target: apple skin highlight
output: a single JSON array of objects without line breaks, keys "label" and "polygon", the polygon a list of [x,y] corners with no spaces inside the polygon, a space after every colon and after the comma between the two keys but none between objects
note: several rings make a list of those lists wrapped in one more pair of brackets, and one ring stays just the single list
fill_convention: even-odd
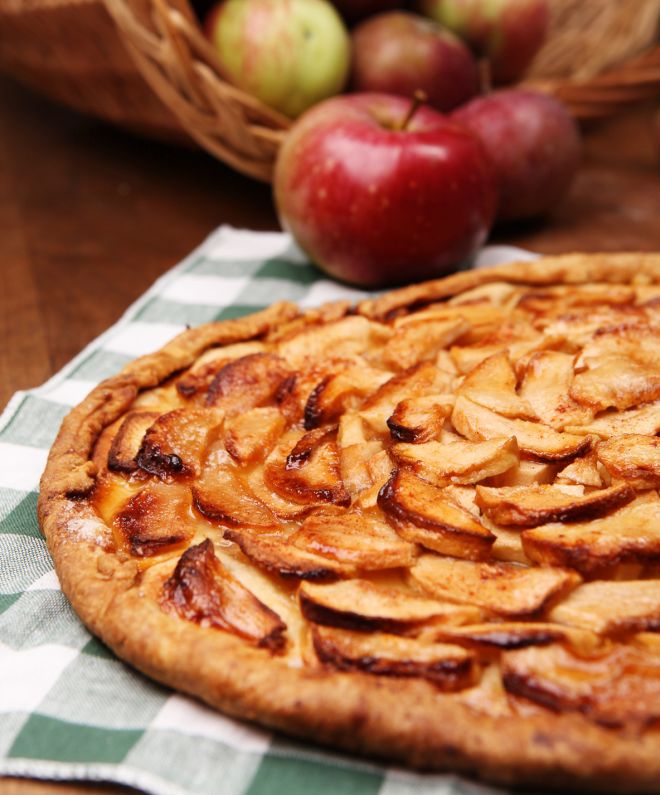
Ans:
[{"label": "apple skin highlight", "polygon": [[386,94],[357,94],[328,100],[304,114],[288,134],[277,161],[274,184],[275,198],[282,223],[317,265],[333,277],[352,284],[368,287],[393,285],[437,277],[452,270],[470,257],[484,243],[493,222],[497,198],[493,170],[480,143],[473,135],[427,106],[419,107],[405,130],[398,129],[410,110],[410,100]]}]

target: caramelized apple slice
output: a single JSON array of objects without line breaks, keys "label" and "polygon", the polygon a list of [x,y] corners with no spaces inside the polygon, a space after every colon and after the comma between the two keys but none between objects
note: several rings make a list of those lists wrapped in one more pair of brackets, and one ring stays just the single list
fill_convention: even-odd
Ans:
[{"label": "caramelized apple slice", "polygon": [[188,408],[173,410],[159,417],[149,428],[145,434],[135,460],[141,469],[162,479],[166,479],[173,476],[197,476],[201,470],[203,456],[209,444],[219,429],[223,419],[223,412],[213,409],[193,409]]},{"label": "caramelized apple slice", "polygon": [[194,506],[205,516],[225,524],[250,527],[271,528],[277,526],[277,520],[269,508],[256,497],[236,471],[226,466],[206,468],[202,477],[193,485]]},{"label": "caramelized apple slice", "polygon": [[421,443],[440,438],[443,425],[446,418],[451,414],[455,400],[451,395],[433,395],[404,400],[398,403],[393,413],[387,420],[387,425],[390,430],[391,437],[396,441],[411,443]]},{"label": "caramelized apple slice", "polygon": [[653,436],[660,432],[660,400],[635,409],[618,412],[606,412],[597,417],[591,423],[566,426],[566,432],[579,434],[594,434],[604,439],[626,435],[640,435]]},{"label": "caramelized apple slice", "polygon": [[264,472],[265,482],[284,498],[305,504],[333,503],[339,505],[350,505],[351,498],[341,479],[339,454],[336,443],[336,427],[316,429],[304,434],[296,443],[287,456],[284,465],[273,455],[267,460]]},{"label": "caramelized apple slice", "polygon": [[503,654],[502,673],[504,685],[507,691],[559,712],[577,711],[594,721],[612,727],[650,725],[660,720],[660,656],[629,646],[616,646],[601,656],[587,659],[575,655],[562,645],[556,644],[546,647],[524,649]]},{"label": "caramelized apple slice", "polygon": [[660,502],[657,498],[652,501],[636,501],[603,518],[567,526],[560,524],[551,524],[523,531],[522,536],[524,550],[530,559],[538,563],[570,566],[585,574],[592,574],[605,567],[632,560],[641,563],[653,564],[660,561]]},{"label": "caramelized apple slice", "polygon": [[288,539],[293,546],[352,565],[363,571],[385,569],[412,565],[416,557],[416,546],[404,540],[386,523],[374,515],[353,513],[338,509],[332,510],[325,509],[316,512],[309,516],[298,530]]},{"label": "caramelized apple slice", "polygon": [[421,444],[397,444],[393,446],[391,452],[397,462],[412,469],[417,475],[438,486],[445,486],[449,484],[465,484],[476,483],[484,479],[504,472],[518,463],[518,447],[515,437],[508,439],[495,439],[484,442],[473,442],[459,441],[445,444],[437,442],[429,442]]},{"label": "caramelized apple slice", "polygon": [[234,360],[251,354],[264,352],[263,342],[251,341],[208,350],[197,359],[194,365],[176,380],[176,388],[181,397],[190,399],[206,392],[212,380],[225,365]]},{"label": "caramelized apple slice", "polygon": [[550,522],[572,522],[595,518],[622,506],[633,499],[635,495],[634,491],[625,484],[580,495],[568,491],[572,486],[556,486],[544,484],[540,485],[495,488],[476,486],[476,502],[491,520],[498,524],[507,526],[532,527]]},{"label": "caramelized apple slice", "polygon": [[224,366],[216,375],[210,384],[206,398],[206,405],[221,408],[227,416],[232,416],[265,404],[274,399],[280,385],[289,374],[286,362],[280,357],[270,353],[255,353],[237,359]]},{"label": "caramelized apple slice", "polygon": [[439,350],[443,349],[470,330],[470,323],[461,316],[448,319],[421,318],[417,317],[416,322],[410,322],[397,328],[393,336],[386,344],[383,351],[383,361],[390,367],[397,370],[404,370],[424,361],[432,360]]},{"label": "caramelized apple slice", "polygon": [[351,564],[341,562],[331,557],[322,556],[292,544],[290,534],[271,534],[248,529],[226,529],[223,537],[237,544],[245,556],[258,566],[283,576],[305,579],[326,579],[330,577],[343,576],[349,577],[357,575],[357,567]]},{"label": "caramelized apple slice", "polygon": [[131,497],[113,519],[113,526],[117,529],[133,555],[140,557],[149,557],[192,538],[194,528],[190,515],[191,496],[188,487],[171,484],[167,485],[157,483],[150,483]]},{"label": "caramelized apple slice", "polygon": [[564,569],[547,567],[542,568],[521,566],[510,563],[482,563],[446,558],[434,555],[423,555],[410,570],[411,580],[432,597],[479,606],[491,612],[507,616],[525,616],[540,610],[550,598],[570,589],[579,583],[580,579],[576,573]]},{"label": "caramelized apple slice", "polygon": [[286,642],[284,635],[286,626],[275,612],[265,605],[237,580],[233,576],[216,557],[211,541],[207,539],[199,544],[189,548],[181,557],[171,577],[164,583],[161,600],[162,606],[167,610],[175,612],[184,619],[230,632],[258,646],[277,652],[282,650]]},{"label": "caramelized apple slice", "polygon": [[621,356],[647,367],[656,367],[660,357],[660,329],[653,326],[639,316],[631,321],[614,325],[610,324],[598,329],[586,343],[580,355],[576,364],[579,369],[593,366],[603,357],[612,355]]},{"label": "caramelized apple slice", "polygon": [[555,463],[544,461],[537,461],[526,459],[520,459],[516,464],[502,473],[489,478],[488,484],[496,487],[513,486],[519,486],[537,484],[552,483],[561,467],[562,463]]},{"label": "caramelized apple slice", "polygon": [[578,404],[568,395],[574,376],[574,355],[554,351],[541,351],[533,354],[525,364],[520,394],[531,406],[541,421],[558,431],[563,430],[566,426],[587,423],[593,419],[594,412],[591,408]]},{"label": "caramelized apple slice", "polygon": [[599,647],[600,641],[596,634],[582,630],[576,630],[558,623],[517,621],[517,622],[497,622],[459,626],[441,626],[434,631],[434,639],[451,642],[486,650],[491,649],[512,650],[535,646],[544,646],[557,642],[566,642],[580,651],[588,653]]},{"label": "caramelized apple slice", "polygon": [[298,592],[301,610],[307,620],[320,624],[359,631],[379,631],[397,634],[415,634],[422,626],[455,625],[479,620],[481,613],[477,607],[463,606],[408,594],[400,590],[388,588],[359,578],[327,584],[302,583]]},{"label": "caramelized apple slice", "polygon": [[160,415],[156,412],[144,411],[146,412],[130,412],[123,421],[113,440],[108,453],[107,466],[110,471],[131,473],[138,468],[136,457],[140,449],[146,431],[150,428]]},{"label": "caramelized apple slice", "polygon": [[346,409],[357,406],[363,398],[375,391],[379,386],[391,378],[392,373],[372,368],[363,363],[335,374],[326,376],[314,387],[307,400],[304,410],[304,426],[307,431],[334,420]]},{"label": "caramelized apple slice", "polygon": [[601,488],[604,484],[603,479],[599,470],[595,451],[592,450],[584,456],[577,458],[571,463],[560,471],[557,476],[562,482],[596,488]]},{"label": "caramelized apple slice", "polygon": [[542,348],[548,344],[548,340],[528,323],[522,322],[502,323],[494,332],[483,337],[477,344],[460,347],[454,345],[450,350],[450,354],[460,373],[467,374],[489,357],[507,351],[511,360],[515,361],[521,357]]},{"label": "caramelized apple slice", "polygon": [[314,625],[312,632],[314,648],[319,659],[323,663],[341,671],[361,671],[376,675],[395,677],[419,677],[427,680],[444,691],[455,691],[469,686],[476,679],[476,668],[473,655],[462,647],[446,644],[428,644],[407,638],[381,633],[363,633]]},{"label": "caramelized apple slice", "polygon": [[235,461],[243,465],[263,460],[270,452],[285,428],[285,418],[277,408],[270,407],[252,409],[238,415],[228,418],[225,423],[225,435],[224,440],[226,449]]},{"label": "caramelized apple slice", "polygon": [[382,385],[371,397],[367,399],[358,413],[375,432],[383,434],[389,434],[387,421],[400,401],[431,394],[439,394],[448,393],[451,389],[453,378],[450,374],[439,370],[431,362],[423,362],[393,377]]},{"label": "caramelized apple slice", "polygon": [[507,353],[503,351],[485,359],[466,375],[463,381],[456,391],[456,395],[463,395],[478,404],[507,417],[526,419],[536,419],[536,415],[530,404],[516,393],[516,376]]},{"label": "caramelized apple slice", "polygon": [[597,581],[586,583],[578,587],[565,599],[553,608],[549,615],[551,620],[559,623],[591,630],[602,635],[620,632],[632,632],[660,630],[660,580],[631,580],[629,581]]},{"label": "caramelized apple slice", "polygon": [[640,490],[655,488],[660,488],[660,438],[636,434],[632,434],[610,439],[599,443],[596,449],[596,455],[612,477],[623,480],[633,488]]},{"label": "caramelized apple slice", "polygon": [[591,368],[576,375],[568,393],[572,399],[597,411],[602,411],[611,407],[622,410],[660,399],[660,377],[657,360],[653,366],[646,366],[624,356],[612,355],[595,360]]},{"label": "caramelized apple slice", "polygon": [[540,423],[536,423],[523,420],[506,418],[464,397],[458,397],[452,415],[452,423],[461,434],[473,441],[478,441],[515,436],[517,440],[520,451],[545,461],[563,461],[585,452],[591,445],[591,439],[587,437],[557,432]]},{"label": "caramelized apple slice", "polygon": [[369,463],[375,456],[384,451],[384,447],[380,441],[365,442],[354,444],[341,448],[340,453],[340,462],[341,476],[345,486],[349,493],[354,496],[373,485],[373,480],[370,470]]},{"label": "caramelized apple slice", "polygon": [[401,535],[406,539],[442,553],[464,558],[479,559],[487,555],[495,539],[494,535],[483,527],[470,513],[446,497],[440,489],[402,469],[398,469],[379,492],[378,505],[392,521]]}]

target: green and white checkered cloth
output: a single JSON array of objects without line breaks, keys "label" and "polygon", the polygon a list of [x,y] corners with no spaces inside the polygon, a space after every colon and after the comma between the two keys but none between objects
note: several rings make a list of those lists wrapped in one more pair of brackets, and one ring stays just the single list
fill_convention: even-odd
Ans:
[{"label": "green and white checkered cloth", "polygon": [[[83,627],[62,593],[36,519],[37,486],[49,448],[66,413],[102,379],[113,374],[134,357],[155,350],[186,326],[250,313],[285,298],[309,307],[333,299],[362,297],[363,293],[331,282],[305,261],[286,234],[249,232],[222,227],[183,262],[165,275],[125,313],[124,317],[43,386],[14,396],[0,419],[0,774],[58,779],[102,780],[132,785],[158,795],[309,795],[448,795],[490,793],[494,790],[450,775],[419,775],[326,752],[227,718],[193,700],[154,683],[121,662]],[[491,264],[526,253],[501,247],[483,250],[477,264]]]}]

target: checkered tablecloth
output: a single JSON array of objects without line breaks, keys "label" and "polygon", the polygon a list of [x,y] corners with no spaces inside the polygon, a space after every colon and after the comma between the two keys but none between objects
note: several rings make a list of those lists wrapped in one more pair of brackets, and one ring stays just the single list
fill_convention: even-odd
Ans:
[{"label": "checkered tablecloth", "polygon": [[[285,234],[248,232],[222,227],[183,262],[165,275],[127,311],[124,317],[43,386],[14,396],[0,419],[0,774],[60,779],[103,780],[133,785],[149,792],[177,795],[377,795],[448,795],[490,793],[494,790],[451,776],[423,776],[326,752],[227,718],[189,698],[157,685],[121,662],[82,626],[62,593],[36,519],[37,487],[49,448],[66,413],[100,380],[113,374],[134,357],[155,350],[188,325],[240,316],[285,298],[309,307],[332,299],[362,297],[362,293],[327,280],[302,257]],[[520,251],[499,247],[484,250],[476,265],[491,264],[522,255]]]}]

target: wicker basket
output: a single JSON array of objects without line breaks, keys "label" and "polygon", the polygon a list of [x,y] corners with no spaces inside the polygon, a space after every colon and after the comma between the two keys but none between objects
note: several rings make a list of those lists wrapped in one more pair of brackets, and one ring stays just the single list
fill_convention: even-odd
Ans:
[{"label": "wicker basket", "polygon": [[[167,139],[191,139],[240,172],[265,181],[270,180],[277,151],[291,121],[226,82],[210,45],[205,38],[187,0],[0,0],[0,68],[64,104],[141,132]],[[660,0],[553,0],[553,25],[548,42],[535,61],[526,83],[558,96],[577,118],[595,118],[618,113],[631,104],[660,95],[660,46],[656,46],[660,7]]]}]

